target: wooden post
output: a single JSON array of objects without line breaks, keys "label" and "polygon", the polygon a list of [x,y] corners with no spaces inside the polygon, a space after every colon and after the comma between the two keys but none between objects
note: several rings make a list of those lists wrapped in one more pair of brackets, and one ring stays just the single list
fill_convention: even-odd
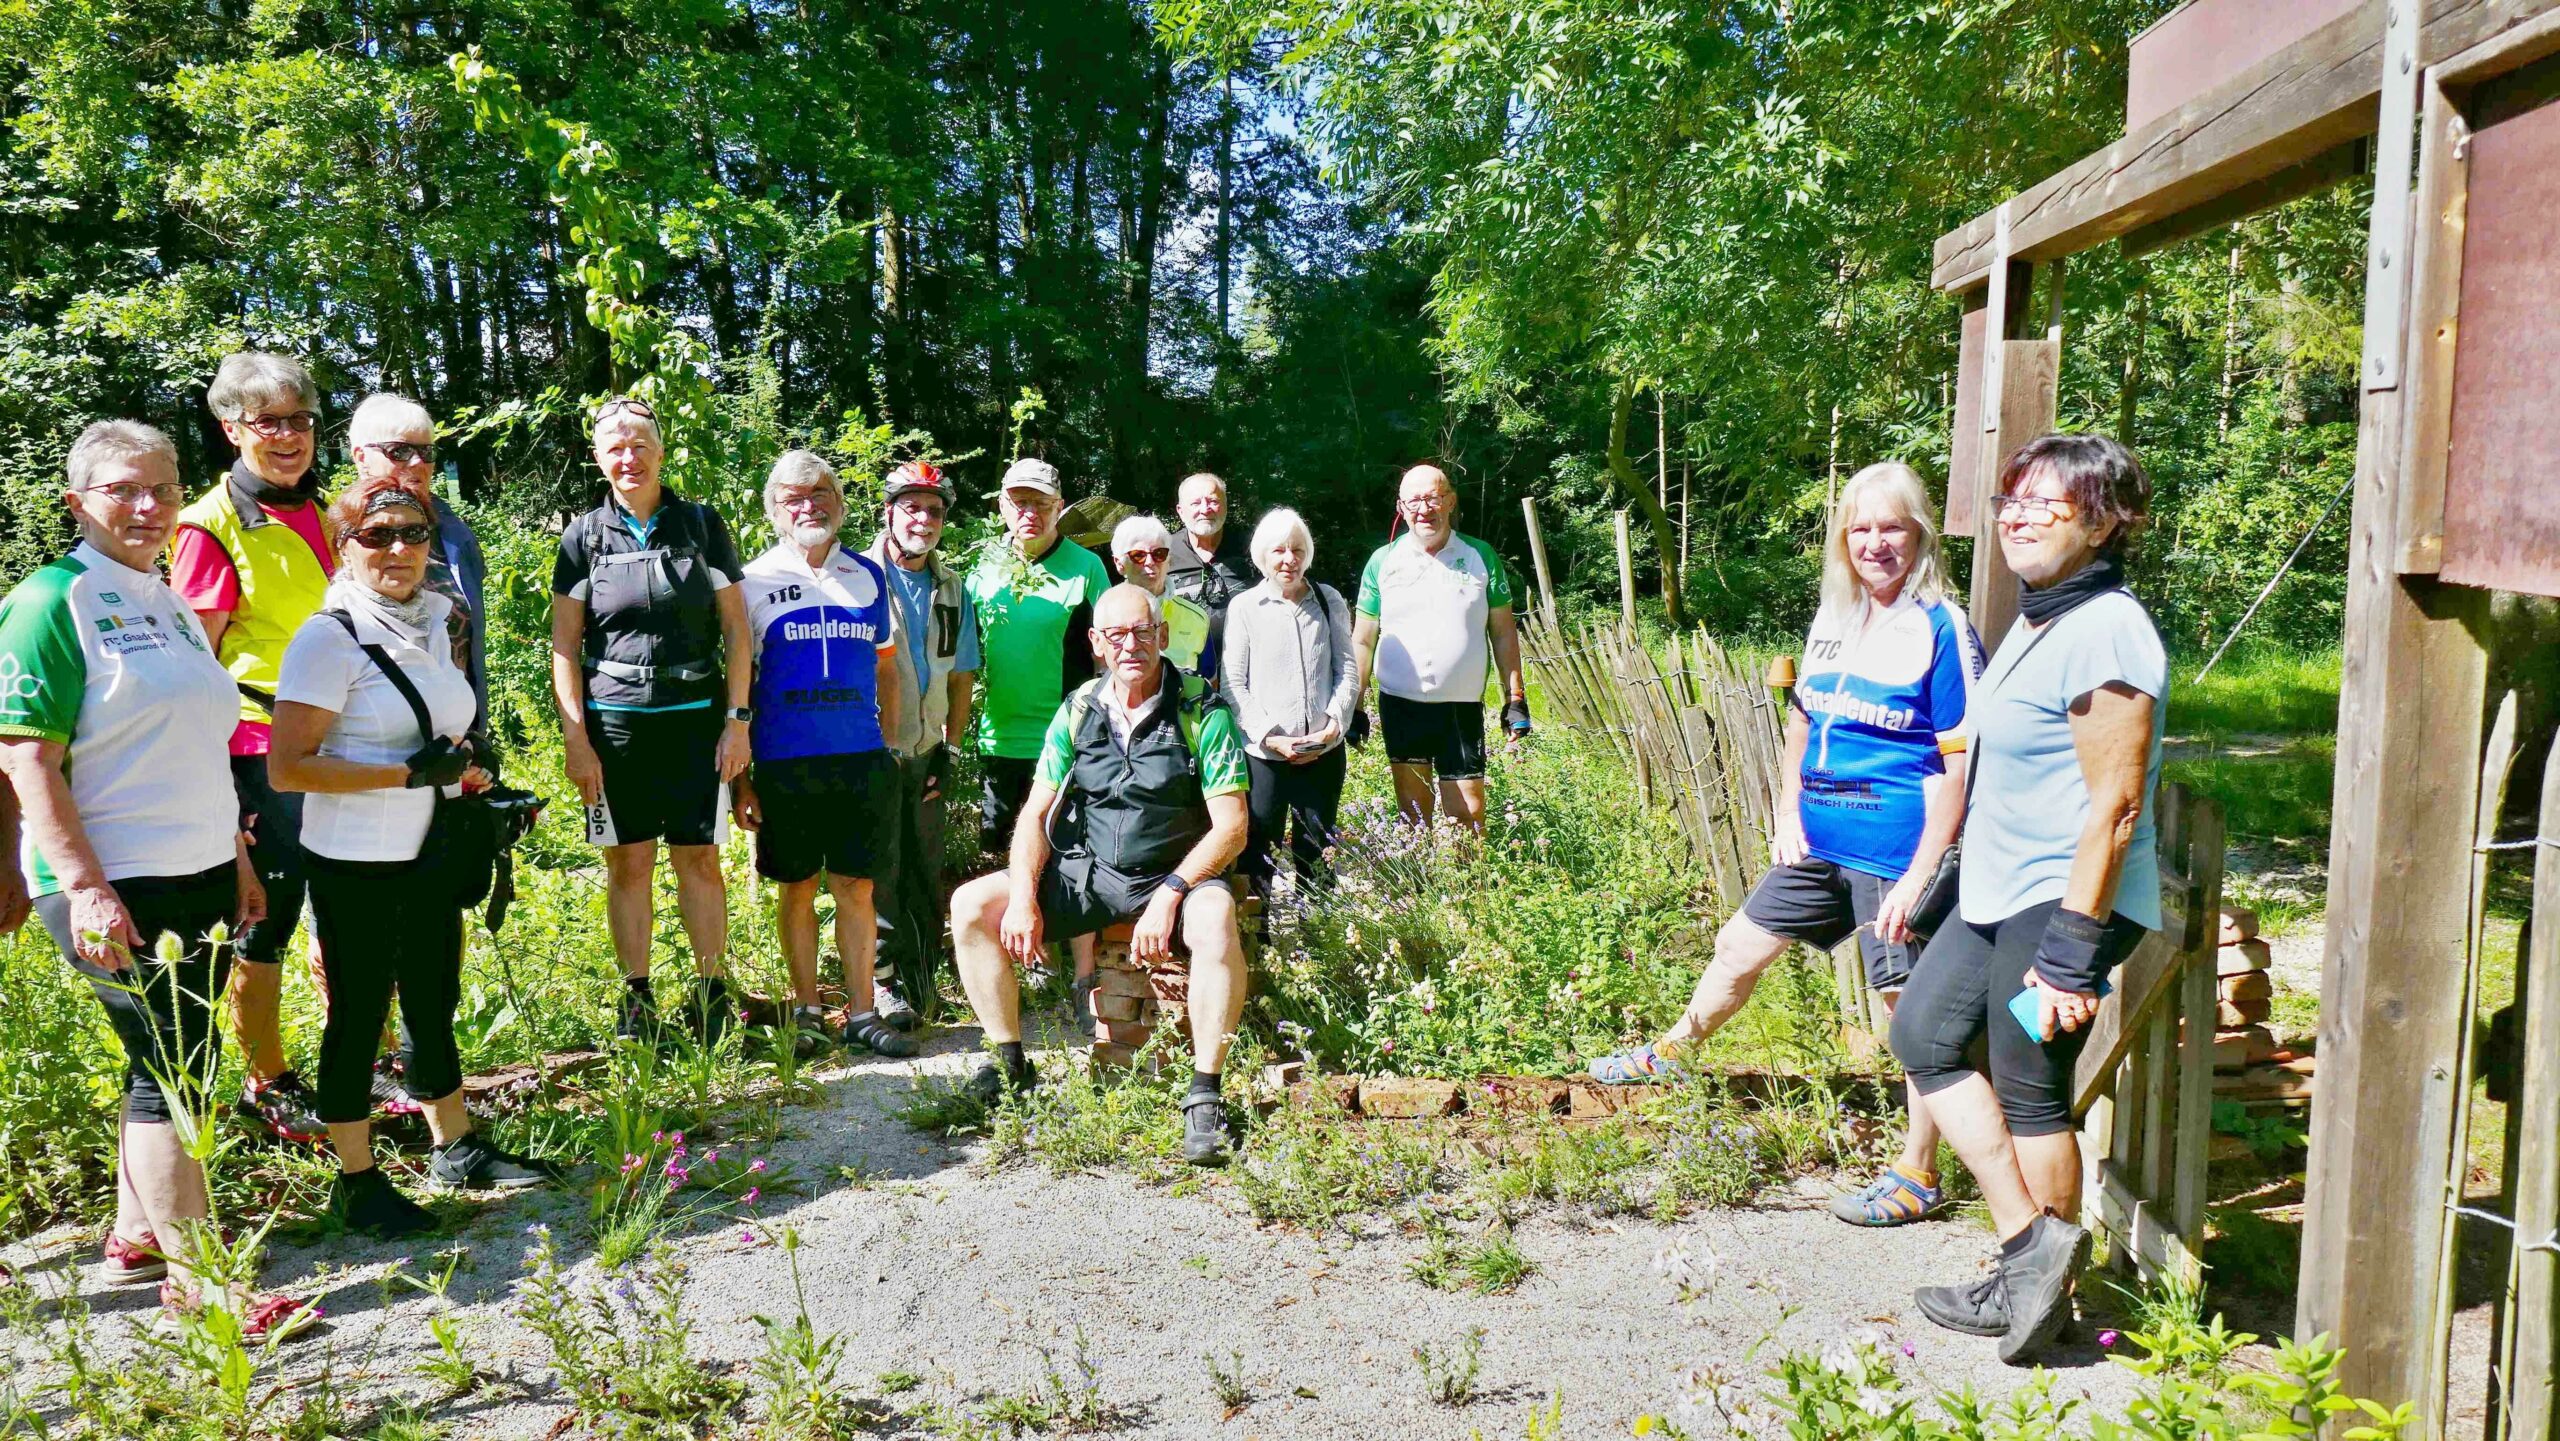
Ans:
[{"label": "wooden post", "polygon": [[2418,1401],[2424,1433],[2439,1420],[2423,1408],[2442,1392],[2444,1357],[2427,1345],[2442,1273],[2445,1177],[2452,1158],[2456,1051],[2465,1025],[2456,978],[2466,962],[2471,839],[2486,680],[2482,595],[2395,573],[2406,400],[2399,388],[2401,323],[2407,300],[2410,168],[2419,76],[2410,68],[2420,7],[2412,0],[2387,0],[2383,54],[2383,101],[2371,227],[2364,374],[2348,592],[2319,1044],[2321,1071],[2313,1118],[2296,1333],[2326,1333],[2347,1352],[2337,1377],[2346,1394]]},{"label": "wooden post", "polygon": [[[2212,1042],[2217,1014],[2216,958],[2226,829],[2220,805],[2189,795],[2186,809],[2185,874],[2190,901],[2188,930],[2196,945],[2183,951],[2178,1013],[2183,1019],[2181,1043],[2173,1191],[2170,1200],[2171,1223],[2192,1256],[2202,1253],[2213,1083]],[[2189,1276],[2188,1282],[2201,1284],[2202,1276]]]},{"label": "wooden post", "polygon": [[[1984,316],[1982,377],[1977,417],[1958,416],[1955,423],[1980,427],[1981,446],[1958,445],[1954,451],[1977,471],[1971,475],[1950,474],[1949,487],[1969,486],[1975,499],[1970,512],[1975,543],[1968,609],[1987,650],[1996,650],[2016,615],[2016,583],[1999,547],[1991,504],[2000,467],[2021,445],[2052,430],[2057,415],[2059,338],[2029,340],[2034,266],[2009,259],[2007,236],[2008,206],[1999,211],[1998,248],[1991,270]],[[2059,277],[2055,277],[2049,331],[2058,334]]]},{"label": "wooden post", "polygon": [[1636,630],[1636,597],[1633,570],[1631,533],[1629,513],[1622,509],[1615,513],[1615,538],[1621,600],[1621,621],[1626,634],[1632,638]]},{"label": "wooden post", "polygon": [[1548,625],[1557,625],[1558,615],[1551,573],[1541,528],[1533,497],[1524,496],[1522,500],[1524,518],[1543,609]]},{"label": "wooden post", "polygon": [[2540,802],[2534,890],[2535,923],[2517,999],[2523,1015],[2523,1069],[2513,1107],[2518,1115],[2544,1118],[2546,1123],[2522,1127],[2520,1149],[2510,1156],[2516,1246],[2510,1261],[2511,1334],[2508,1340],[2508,1406],[2504,1436],[2518,1440],[2551,1435],[2560,1412],[2555,1402],[2555,1318],[2560,1315],[2560,1253],[2528,1247],[2553,1236],[2560,1225],[2560,1141],[2547,1119],[2560,1111],[2560,847],[2550,842],[2560,836],[2560,747],[2555,747],[2546,766]]}]

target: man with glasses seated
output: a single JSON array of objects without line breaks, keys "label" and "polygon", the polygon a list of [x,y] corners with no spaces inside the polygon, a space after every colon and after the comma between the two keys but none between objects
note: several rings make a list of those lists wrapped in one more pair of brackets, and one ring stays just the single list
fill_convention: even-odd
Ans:
[{"label": "man with glasses seated", "polygon": [[1530,725],[1510,575],[1491,545],[1454,529],[1457,496],[1444,471],[1427,463],[1408,470],[1400,482],[1398,509],[1408,533],[1375,550],[1363,571],[1353,636],[1363,691],[1373,674],[1379,689],[1379,722],[1400,813],[1425,826],[1434,818],[1434,778],[1440,810],[1472,831],[1481,832],[1485,810],[1484,702],[1490,661],[1502,676],[1502,723],[1514,741],[1529,734]]},{"label": "man with glasses seated", "polygon": [[243,929],[231,993],[235,1030],[243,1051],[246,1080],[241,1110],[278,1139],[320,1147],[328,1142],[310,1090],[288,1064],[279,1032],[282,957],[302,918],[307,887],[300,844],[302,796],[275,792],[266,773],[276,688],[285,647],[303,623],[319,609],[337,559],[323,532],[316,461],[320,393],[305,367],[289,357],[246,350],[225,357],[207,394],[207,404],[239,456],[225,476],[180,513],[169,554],[170,586],[197,616],[239,692],[238,716],[227,745],[250,857],[268,896],[267,916]]},{"label": "man with glasses seated", "polygon": [[1218,650],[1210,611],[1199,602],[1168,592],[1168,566],[1174,551],[1174,539],[1165,523],[1153,515],[1133,515],[1122,520],[1115,529],[1110,543],[1112,558],[1124,582],[1136,585],[1158,598],[1166,629],[1164,657],[1178,670],[1215,684]]},{"label": "man with glasses seated", "polygon": [[1153,594],[1124,583],[1102,594],[1087,636],[1106,673],[1079,686],[1056,711],[1045,732],[1036,773],[1014,829],[1008,870],[973,879],[953,894],[951,917],[959,970],[972,1007],[997,1057],[968,1082],[971,1093],[991,1104],[1007,1090],[1026,1090],[1036,1077],[1022,1045],[1016,964],[1033,965],[1049,938],[1087,936],[1132,920],[1131,957],[1141,966],[1163,964],[1178,947],[1188,953],[1187,1003],[1194,1074],[1183,1104],[1185,1159],[1196,1165],[1223,1165],[1231,1146],[1220,1076],[1245,1001],[1247,980],[1235,902],[1224,875],[1248,840],[1247,769],[1233,716],[1205,684],[1164,664],[1162,612]]}]

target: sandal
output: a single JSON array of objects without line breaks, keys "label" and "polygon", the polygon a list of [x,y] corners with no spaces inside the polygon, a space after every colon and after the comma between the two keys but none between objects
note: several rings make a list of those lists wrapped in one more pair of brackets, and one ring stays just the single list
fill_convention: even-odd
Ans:
[{"label": "sandal", "polygon": [[[294,1338],[314,1328],[323,1316],[318,1305],[278,1294],[256,1295],[244,1296],[239,1312],[243,1341],[260,1344]],[[160,1291],[161,1306],[174,1312],[193,1312],[203,1304],[192,1290],[180,1288],[175,1281],[163,1281]]]},{"label": "sandal", "polygon": [[1601,1084],[1616,1086],[1680,1081],[1686,1079],[1686,1072],[1676,1063],[1661,1055],[1650,1045],[1643,1045],[1627,1051],[1594,1059],[1589,1066],[1590,1077]]},{"label": "sandal", "polygon": [[1833,1199],[1831,1213],[1845,1223],[1865,1227],[1899,1226],[1922,1220],[1945,1208],[1942,1188],[1925,1184],[1889,1166],[1879,1178],[1858,1192]]}]

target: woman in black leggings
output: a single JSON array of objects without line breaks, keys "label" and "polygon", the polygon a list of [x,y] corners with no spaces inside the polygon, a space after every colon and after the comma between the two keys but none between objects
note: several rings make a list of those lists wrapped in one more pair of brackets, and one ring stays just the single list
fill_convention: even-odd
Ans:
[{"label": "woman in black leggings", "polygon": [[[2000,1339],[2000,1358],[2017,1364],[2050,1341],[2066,1320],[2087,1234],[2077,1223],[2081,1169],[2071,1105],[2074,1068],[2108,975],[2161,920],[2156,846],[2146,801],[2157,781],[2169,674],[2164,648],[2145,610],[2124,587],[2124,556],[2146,515],[2150,483],[2129,452],[2103,436],[2056,435],[2030,442],[2004,465],[1994,509],[2003,556],[2022,582],[2021,616],[1991,657],[1971,704],[1976,777],[1965,825],[1957,914],[1938,930],[1909,980],[1891,1026],[1892,1047],[1909,1072],[1915,1096],[1978,1181],[2002,1242],[1998,1267],[1977,1285],[1924,1288],[1916,1298],[1920,1311],[1946,1328]],[[1972,1070],[1965,1053],[1988,1032],[1989,1075]]]},{"label": "woman in black leggings", "polygon": [[319,1109],[341,1164],[331,1209],[351,1229],[385,1239],[432,1228],[433,1217],[382,1179],[370,1156],[371,1081],[387,1009],[396,988],[412,1043],[404,1083],[425,1110],[436,1145],[429,1176],[442,1187],[528,1187],[549,1178],[549,1168],[503,1151],[472,1131],[461,1097],[462,1070],[454,1033],[463,944],[461,908],[424,844],[440,799],[488,785],[463,738],[475,712],[474,694],[446,636],[450,601],[422,585],[435,534],[431,501],[406,480],[385,477],[357,484],[330,509],[342,559],[322,611],[298,629],[283,658],[269,767],[277,790],[307,792],[303,828],[313,917],[331,995],[319,1064]]}]

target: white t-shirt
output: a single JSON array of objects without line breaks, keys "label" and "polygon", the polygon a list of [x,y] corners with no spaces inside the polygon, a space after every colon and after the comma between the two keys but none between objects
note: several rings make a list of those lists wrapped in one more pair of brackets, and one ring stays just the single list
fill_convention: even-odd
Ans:
[{"label": "white t-shirt", "polygon": [[[406,700],[333,615],[315,613],[296,633],[282,658],[277,700],[308,705],[337,715],[319,748],[319,755],[367,764],[401,764],[425,743]],[[348,793],[311,793],[305,796],[301,838],[303,848],[332,860],[401,861],[417,857],[433,814],[434,799],[426,789],[398,787]],[[430,645],[359,612],[354,618],[358,638],[383,648],[417,688],[440,735],[457,736],[468,730],[476,709],[468,677],[454,665],[449,645]],[[430,593],[428,635],[443,638],[449,600]]]},{"label": "white t-shirt", "polygon": [[1487,627],[1491,611],[1513,607],[1513,585],[1499,555],[1482,540],[1453,531],[1437,552],[1427,551],[1410,531],[1376,550],[1365,566],[1356,609],[1379,624],[1374,671],[1381,694],[1425,702],[1483,702],[1489,673]]},{"label": "white t-shirt", "polygon": [[[31,737],[65,745],[63,771],[80,824],[108,879],[193,876],[234,858],[239,813],[226,748],[239,706],[238,693],[193,615],[156,572],[131,570],[85,541],[65,557],[33,571],[0,602],[0,736]],[[19,858],[31,892],[41,897],[63,888],[30,836]]]}]

